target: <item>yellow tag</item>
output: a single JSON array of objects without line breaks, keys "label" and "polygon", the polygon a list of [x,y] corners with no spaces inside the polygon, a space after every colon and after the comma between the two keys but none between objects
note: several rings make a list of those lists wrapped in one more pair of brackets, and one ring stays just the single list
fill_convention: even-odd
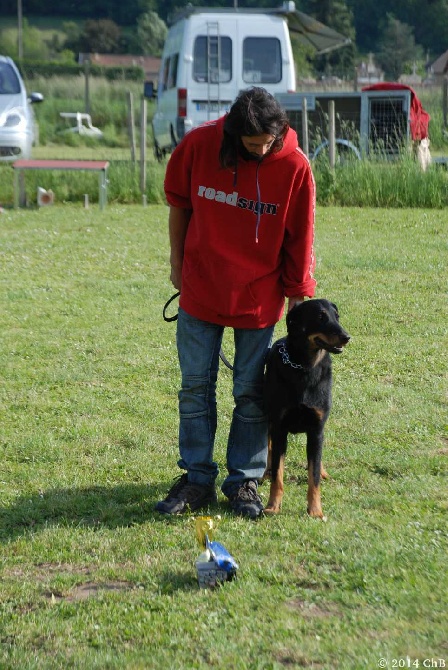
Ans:
[{"label": "yellow tag", "polygon": [[207,516],[194,517],[196,537],[200,546],[203,550],[206,549],[206,538],[208,538],[209,543],[213,538],[213,534],[221,517],[219,516],[215,517],[215,518]]}]

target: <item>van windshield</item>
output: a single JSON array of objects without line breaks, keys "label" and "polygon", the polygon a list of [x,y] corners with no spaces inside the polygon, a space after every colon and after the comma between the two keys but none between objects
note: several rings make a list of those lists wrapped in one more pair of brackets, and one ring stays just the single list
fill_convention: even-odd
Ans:
[{"label": "van windshield", "polygon": [[280,41],[276,38],[260,37],[247,37],[243,43],[243,80],[248,83],[269,83],[271,84],[280,82],[282,78],[282,61]]},{"label": "van windshield", "polygon": [[194,60],[193,65],[193,76],[195,81],[199,82],[222,83],[229,82],[232,78],[232,42],[230,37],[211,35],[201,35],[196,37],[193,53]]}]

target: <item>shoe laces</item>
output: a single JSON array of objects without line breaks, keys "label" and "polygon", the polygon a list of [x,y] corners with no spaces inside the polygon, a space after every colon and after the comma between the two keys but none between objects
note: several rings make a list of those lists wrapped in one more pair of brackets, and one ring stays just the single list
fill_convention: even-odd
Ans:
[{"label": "shoe laces", "polygon": [[188,482],[188,476],[185,472],[177,478],[176,482],[170,490],[166,499],[168,501],[179,499],[181,497],[187,501],[194,498],[203,488],[199,485],[194,484]]},{"label": "shoe laces", "polygon": [[250,501],[258,501],[260,500],[259,496],[257,492],[257,486],[252,480],[248,480],[243,483],[238,490],[236,496],[239,500],[251,502]]}]

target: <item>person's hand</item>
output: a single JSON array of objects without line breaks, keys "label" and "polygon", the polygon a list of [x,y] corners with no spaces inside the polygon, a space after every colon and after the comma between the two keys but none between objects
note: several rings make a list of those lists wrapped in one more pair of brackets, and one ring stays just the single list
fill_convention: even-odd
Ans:
[{"label": "person's hand", "polygon": [[288,299],[288,307],[287,311],[289,312],[295,305],[304,302],[304,297],[302,296],[293,296]]},{"label": "person's hand", "polygon": [[171,269],[170,280],[175,288],[179,291],[181,290],[181,276],[182,272],[181,268],[179,268],[172,266]]}]

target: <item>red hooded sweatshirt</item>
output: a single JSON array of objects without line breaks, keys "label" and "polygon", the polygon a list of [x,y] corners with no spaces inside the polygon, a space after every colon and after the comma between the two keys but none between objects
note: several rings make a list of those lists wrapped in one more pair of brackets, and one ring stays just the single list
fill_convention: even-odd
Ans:
[{"label": "red hooded sweatshirt", "polygon": [[313,296],[316,283],[312,274],[315,263],[313,249],[315,202],[315,184],[309,161],[298,147],[296,132],[289,128],[280,152],[265,155],[262,161],[238,159],[237,168],[221,168],[219,161],[219,153],[223,136],[224,117],[190,131],[175,149],[168,163],[165,180],[165,193],[170,206],[193,210],[185,239],[180,307],[195,318],[221,325],[239,328],[261,328],[275,324],[282,316],[285,296]]}]

